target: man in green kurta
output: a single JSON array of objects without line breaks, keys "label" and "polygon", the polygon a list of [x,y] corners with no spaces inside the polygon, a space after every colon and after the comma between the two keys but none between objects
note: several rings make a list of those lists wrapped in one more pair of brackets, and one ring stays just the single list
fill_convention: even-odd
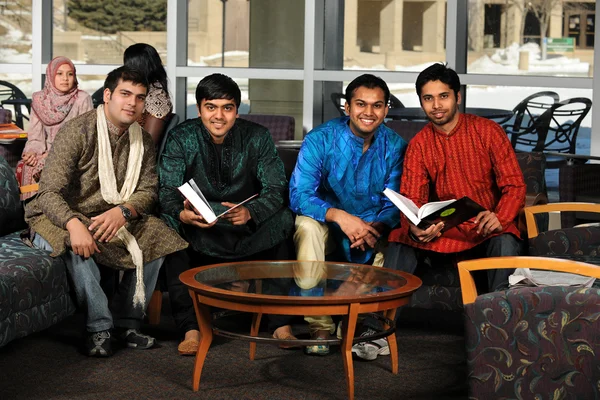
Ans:
[{"label": "man in green kurta", "polygon": [[[287,189],[284,167],[268,130],[263,126],[237,118],[241,97],[240,89],[232,79],[222,74],[213,74],[202,79],[195,90],[199,118],[186,121],[170,132],[159,162],[159,197],[162,218],[190,242],[190,247],[167,257],[165,264],[170,301],[175,321],[184,338],[178,349],[181,354],[195,354],[200,337],[192,302],[187,289],[179,280],[179,274],[191,267],[229,261],[276,259],[288,259],[287,240],[293,228],[292,213],[285,205]],[[255,194],[259,196],[227,213],[210,225],[182,198],[177,188],[192,177],[217,215],[236,204]]]},{"label": "man in green kurta", "polygon": [[[145,349],[153,346],[155,339],[139,332],[141,320],[155,285],[159,269],[166,254],[186,248],[187,244],[177,233],[151,214],[155,210],[158,182],[156,171],[155,152],[152,138],[135,122],[143,110],[147,87],[146,78],[137,71],[122,67],[110,72],[104,84],[104,105],[66,123],[57,136],[41,177],[38,195],[26,207],[26,219],[35,235],[32,241],[36,247],[52,251],[51,256],[62,256],[72,280],[78,303],[87,310],[86,336],[84,342],[84,352],[90,356],[108,356],[112,355],[111,330],[115,326],[117,335],[130,348]],[[98,264],[125,271],[110,311],[107,297],[100,286],[100,272]]]}]

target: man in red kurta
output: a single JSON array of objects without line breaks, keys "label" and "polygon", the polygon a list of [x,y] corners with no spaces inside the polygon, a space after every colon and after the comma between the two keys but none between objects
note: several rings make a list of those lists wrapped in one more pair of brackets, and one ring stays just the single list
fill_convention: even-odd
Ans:
[{"label": "man in red kurta", "polygon": [[[519,210],[524,206],[526,189],[522,173],[507,135],[499,125],[492,121],[473,115],[460,113],[457,108],[461,100],[459,78],[455,71],[442,64],[434,64],[421,72],[416,81],[416,87],[422,107],[430,121],[409,143],[405,156],[400,192],[419,207],[431,201],[457,199],[466,195],[486,209],[474,218],[444,232],[442,222],[423,230],[410,223],[406,217],[402,216],[400,227],[391,232],[389,238],[390,244],[383,266],[413,273],[419,261],[426,257],[438,259],[450,252],[460,260],[486,257],[517,256],[520,249],[520,235],[515,222]],[[510,270],[488,271],[488,289],[492,291],[506,285]]]}]

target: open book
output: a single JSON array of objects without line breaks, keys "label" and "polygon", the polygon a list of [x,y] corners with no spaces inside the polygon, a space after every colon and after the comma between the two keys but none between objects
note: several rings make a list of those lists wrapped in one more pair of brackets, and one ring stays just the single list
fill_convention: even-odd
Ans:
[{"label": "open book", "polygon": [[483,207],[466,196],[458,200],[450,200],[427,203],[420,208],[415,205],[413,201],[389,188],[386,188],[383,193],[389,198],[412,223],[421,229],[426,229],[431,225],[444,221],[444,225],[443,232],[478,215],[482,211],[486,211]]},{"label": "open book", "polygon": [[214,211],[195,182],[193,178],[178,188],[182,194],[192,205],[203,218],[209,224],[233,209],[258,196],[258,194],[255,194],[218,215],[215,215]]}]

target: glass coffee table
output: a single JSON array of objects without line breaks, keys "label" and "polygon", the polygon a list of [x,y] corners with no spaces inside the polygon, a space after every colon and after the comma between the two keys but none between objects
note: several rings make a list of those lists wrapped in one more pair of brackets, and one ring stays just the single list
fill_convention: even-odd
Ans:
[{"label": "glass coffee table", "polygon": [[[410,295],[423,284],[420,279],[407,273],[365,265],[346,263],[311,261],[253,261],[210,265],[189,270],[180,275],[180,279],[190,289],[201,333],[200,343],[196,356],[193,374],[193,390],[198,392],[203,365],[214,334],[250,340],[250,359],[254,360],[257,342],[267,342],[283,344],[314,344],[316,341],[300,340],[287,341],[257,336],[262,314],[305,315],[339,315],[343,317],[342,340],[319,341],[319,343],[340,343],[346,377],[349,400],[354,398],[354,375],[351,349],[354,342],[364,341],[365,338],[353,339],[359,314],[383,312],[384,330],[372,338],[388,336],[393,374],[398,374],[398,352],[395,332],[394,319],[397,308],[408,303]],[[209,306],[230,310],[254,313],[249,336],[239,335],[213,328]]]}]

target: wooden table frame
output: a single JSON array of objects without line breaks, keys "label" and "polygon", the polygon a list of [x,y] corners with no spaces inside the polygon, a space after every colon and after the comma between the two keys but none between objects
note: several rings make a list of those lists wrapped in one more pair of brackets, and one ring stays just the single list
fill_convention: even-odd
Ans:
[{"label": "wooden table frame", "polygon": [[[352,355],[352,347],[358,316],[363,313],[384,312],[384,317],[393,321],[398,307],[408,304],[411,294],[422,285],[420,279],[407,273],[387,270],[404,278],[406,282],[402,289],[365,296],[347,297],[326,296],[322,297],[295,297],[252,294],[228,291],[203,285],[195,280],[195,276],[202,268],[214,268],[215,265],[188,270],[180,275],[180,280],[188,286],[193,302],[201,334],[200,344],[195,359],[193,375],[193,391],[199,391],[201,374],[208,351],[213,339],[212,319],[209,308],[211,306],[237,311],[253,313],[250,336],[257,336],[261,320],[263,314],[304,315],[343,315],[343,336],[341,347],[349,399],[354,400],[354,373]],[[392,374],[398,374],[398,350],[395,332],[388,337]],[[256,342],[250,342],[249,359],[254,360],[256,352]],[[385,328],[389,328],[388,324],[384,324]]]}]

